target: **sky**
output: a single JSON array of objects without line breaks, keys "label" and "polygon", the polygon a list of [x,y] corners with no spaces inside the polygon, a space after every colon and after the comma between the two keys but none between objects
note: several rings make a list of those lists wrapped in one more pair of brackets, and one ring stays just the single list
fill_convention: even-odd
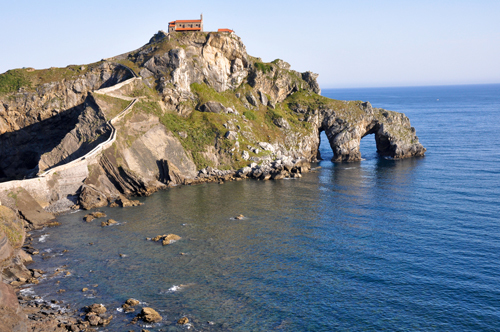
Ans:
[{"label": "sky", "polygon": [[114,0],[58,1],[54,0],[34,1],[18,0],[14,1],[0,0],[2,11],[0,23],[0,74],[12,68],[32,67],[39,69],[89,63],[133,50],[147,43],[158,30],[168,31],[168,22],[179,19],[196,19],[203,12],[205,32],[230,27],[241,37],[250,55],[260,57],[266,62],[279,58],[289,62],[294,70],[303,72],[308,70],[319,74],[318,82],[323,89],[336,88],[411,86],[500,83],[500,1],[478,0],[432,0],[367,1],[362,0],[254,1],[147,1]]}]

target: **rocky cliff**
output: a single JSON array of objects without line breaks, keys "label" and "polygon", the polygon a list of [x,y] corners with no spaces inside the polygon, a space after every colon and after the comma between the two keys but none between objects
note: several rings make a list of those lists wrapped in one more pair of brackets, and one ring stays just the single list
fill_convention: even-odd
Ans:
[{"label": "rocky cliff", "polygon": [[[264,178],[275,168],[277,160],[284,164],[316,161],[319,157],[319,134],[323,131],[327,134],[336,162],[360,161],[359,143],[364,136],[374,134],[379,155],[397,159],[424,155],[425,151],[406,115],[373,107],[368,102],[332,100],[321,96],[316,74],[309,72],[301,73],[291,70],[289,64],[279,59],[269,63],[248,55],[240,38],[234,34],[197,32],[167,34],[160,31],[144,46],[132,52],[89,65],[37,71],[28,68],[0,74],[0,175],[4,180],[29,177],[79,158],[104,142],[112,142],[111,146],[72,168],[66,167],[44,179],[40,185],[30,182],[28,191],[45,209],[57,203],[66,209],[80,197],[79,204],[86,208],[105,205],[117,198],[133,194],[146,195],[168,185],[199,182],[212,178],[228,179],[242,173],[235,172],[251,165],[252,173]],[[114,119],[134,98],[137,102],[126,116]],[[48,196],[50,189],[59,195]]]}]

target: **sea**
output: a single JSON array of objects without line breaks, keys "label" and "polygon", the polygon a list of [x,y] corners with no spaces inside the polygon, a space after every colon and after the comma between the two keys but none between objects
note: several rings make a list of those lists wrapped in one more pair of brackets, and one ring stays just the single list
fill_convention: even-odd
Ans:
[{"label": "sea", "polygon": [[[52,276],[57,270],[64,271],[22,291],[49,300],[56,300],[75,309],[101,302],[114,317],[110,325],[99,329],[103,331],[183,331],[500,331],[500,85],[475,85],[322,90],[323,95],[334,99],[371,101],[372,106],[405,113],[410,119],[422,144],[428,149],[425,157],[402,160],[385,159],[377,156],[374,135],[363,138],[361,144],[362,162],[331,163],[332,153],[326,137],[322,136],[320,149],[323,160],[312,166],[321,168],[298,179],[271,181],[250,180],[177,187],[140,199],[144,206],[128,208],[102,208],[108,217],[87,223],[82,220],[87,211],[78,211],[58,216],[60,226],[33,232],[35,246],[41,253],[29,267],[42,269]],[[153,308],[163,316],[162,323],[129,325],[144,305]],[[173,233],[183,238],[165,247],[146,238]],[[124,313],[120,306],[131,297],[141,302],[134,313]],[[105,228],[99,224],[109,217],[119,223]],[[188,317],[189,324],[176,324],[180,317]]]}]

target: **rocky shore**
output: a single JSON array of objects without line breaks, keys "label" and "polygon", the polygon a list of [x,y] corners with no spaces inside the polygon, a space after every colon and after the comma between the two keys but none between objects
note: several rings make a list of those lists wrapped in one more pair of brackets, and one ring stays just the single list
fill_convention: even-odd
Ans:
[{"label": "rocky shore", "polygon": [[[44,271],[36,269],[29,269],[29,263],[33,262],[33,257],[44,256],[37,249],[29,232],[44,227],[55,227],[59,224],[51,216],[41,209],[40,216],[36,216],[36,212],[31,211],[33,220],[45,220],[33,225],[22,219],[22,211],[18,210],[19,216],[12,210],[5,206],[0,206],[0,212],[3,235],[0,241],[0,252],[5,258],[2,262],[2,269],[0,287],[0,323],[6,327],[5,331],[85,331],[92,327],[106,326],[114,316],[105,313],[106,309],[97,304],[91,307],[81,308],[75,308],[70,304],[51,299],[44,299],[36,295],[32,289],[43,278],[52,278],[57,276],[71,274],[64,267],[49,275]],[[272,161],[268,160],[260,164],[252,163],[236,171],[220,170],[209,167],[201,169],[193,181],[184,181],[178,185],[194,185],[210,182],[239,181],[244,179],[263,180],[279,180],[285,178],[300,178],[302,174],[311,171],[311,164],[303,159],[294,159],[285,156]],[[125,207],[138,206],[139,202],[122,196],[108,204],[112,207]],[[141,320],[148,322],[154,322],[153,316],[154,308],[143,308],[141,312],[131,323]],[[165,245],[182,239],[174,234],[156,236],[150,240],[161,242]],[[84,221],[89,223],[95,219],[106,218],[106,214],[96,211],[85,216]],[[137,304],[136,300],[130,299],[122,306],[125,312],[132,312]],[[102,227],[112,225],[117,222],[112,219],[100,222]],[[187,324],[189,319],[185,317],[179,319],[178,324]],[[7,234],[14,234],[9,238],[21,238],[17,242],[11,243]],[[58,289],[59,294],[66,291],[63,289]],[[89,291],[85,288],[81,291]]]}]

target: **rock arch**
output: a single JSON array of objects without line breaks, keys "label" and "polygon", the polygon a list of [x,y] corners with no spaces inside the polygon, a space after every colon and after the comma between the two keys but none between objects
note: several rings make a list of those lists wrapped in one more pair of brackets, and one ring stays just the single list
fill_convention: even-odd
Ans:
[{"label": "rock arch", "polygon": [[378,155],[399,159],[417,156],[423,156],[426,150],[419,142],[414,129],[410,124],[409,120],[404,114],[371,107],[370,102],[360,103],[361,112],[354,114],[349,118],[344,116],[338,116],[335,111],[329,109],[321,111],[318,123],[318,136],[323,131],[325,132],[334,155],[332,159],[333,162],[349,162],[361,160],[360,145],[361,138],[374,133]]}]

